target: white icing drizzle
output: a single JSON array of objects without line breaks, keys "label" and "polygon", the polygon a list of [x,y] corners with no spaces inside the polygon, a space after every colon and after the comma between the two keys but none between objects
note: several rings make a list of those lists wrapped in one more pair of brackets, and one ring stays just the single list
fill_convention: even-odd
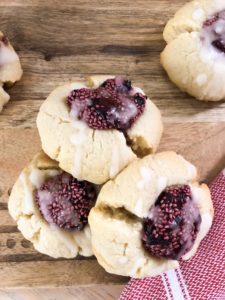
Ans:
[{"label": "white icing drizzle", "polygon": [[89,226],[85,226],[84,231],[85,236],[89,239],[91,238],[91,232]]},{"label": "white icing drizzle", "polygon": [[207,77],[208,78],[206,74],[202,73],[200,74],[196,77],[195,81],[199,86],[203,86],[207,81]]},{"label": "white icing drizzle", "polygon": [[183,256],[182,255],[182,259],[186,260],[190,259],[192,255],[194,255],[197,250],[198,247],[201,241],[206,236],[210,229],[212,225],[212,218],[210,214],[208,213],[206,213],[201,215],[201,221],[200,228],[198,233],[194,244],[191,250]]},{"label": "white icing drizzle", "polygon": [[158,211],[155,206],[152,206],[148,213],[148,218],[153,220],[155,222],[158,220],[159,216],[158,215]]},{"label": "white icing drizzle", "polygon": [[223,171],[223,175],[225,176],[225,168]]},{"label": "white icing drizzle", "polygon": [[[148,188],[151,184],[152,178],[152,174],[151,169],[147,168],[149,167],[141,166],[139,170],[141,177],[141,179],[137,182],[136,187],[137,185],[137,189],[141,191],[144,197],[143,192],[147,198],[148,196]],[[143,216],[143,208],[144,210],[143,204],[144,206],[143,200],[142,198],[138,198],[136,202],[136,207],[135,205],[134,212],[139,216]]]},{"label": "white icing drizzle", "polygon": [[81,121],[77,120],[72,122],[72,127],[75,129],[76,133],[71,136],[71,142],[76,146],[80,146],[85,143],[86,137],[86,131],[87,127],[85,123]]},{"label": "white icing drizzle", "polygon": [[140,170],[141,175],[144,180],[148,182],[151,180],[151,173],[150,169],[149,169],[145,167],[141,167]]},{"label": "white icing drizzle", "polygon": [[197,204],[197,206],[200,200],[201,202],[201,188],[196,186],[194,186],[190,184],[189,186],[190,186],[193,198],[193,199]]},{"label": "white icing drizzle", "polygon": [[[50,178],[58,175],[62,173],[62,171],[54,169],[50,170],[46,169],[48,170],[33,169],[30,174],[29,179],[31,183],[35,186],[35,188],[39,189],[41,186],[46,180]],[[40,199],[39,203],[41,210],[48,222],[49,223],[50,223],[52,219],[47,208],[46,202],[50,204],[52,202],[52,198],[51,194],[47,191],[41,191],[39,190],[38,193],[39,199]]]},{"label": "white icing drizzle", "polygon": [[118,147],[113,147],[112,152],[112,157],[111,164],[110,168],[109,173],[110,178],[112,178],[119,172],[120,166],[119,159],[120,161],[120,154],[117,148]]},{"label": "white icing drizzle", "polygon": [[146,94],[144,92],[141,88],[137,87],[133,87],[134,94],[135,93],[140,93],[144,95]]},{"label": "white icing drizzle", "polygon": [[47,191],[38,190],[38,196],[39,200],[40,210],[44,216],[45,220],[50,224],[52,223],[52,218],[49,210],[48,207],[52,202],[52,194]]},{"label": "white icing drizzle", "polygon": [[12,63],[18,60],[20,60],[19,59],[15,51],[11,48],[7,46],[2,42],[0,42],[0,66],[4,66],[4,65]]},{"label": "white icing drizzle", "polygon": [[128,258],[125,256],[121,256],[120,258],[119,256],[118,263],[123,265],[127,263],[128,262]]},{"label": "white icing drizzle", "polygon": [[70,87],[71,91],[76,89],[87,88],[85,84],[77,82],[74,82],[70,84]]},{"label": "white icing drizzle", "polygon": [[203,9],[199,8],[196,8],[193,13],[192,15],[192,19],[196,21],[201,21],[204,17],[205,13],[204,13]]},{"label": "white icing drizzle", "polygon": [[200,229],[198,235],[198,239],[201,240],[205,237],[209,230],[212,225],[212,218],[210,214],[208,213],[206,213],[202,215],[201,216],[202,221],[201,219]]},{"label": "white icing drizzle", "polygon": [[201,194],[202,193],[202,189],[198,186],[196,186],[191,184],[188,186],[190,186],[192,194],[193,200],[196,204],[199,209],[201,217],[201,221],[200,228],[198,233],[194,244],[190,251],[183,256],[182,255],[182,259],[186,260],[190,258],[196,251],[202,239],[205,237],[209,230],[212,224],[212,216],[207,212],[203,213],[202,211],[201,213],[201,202],[204,201]]},{"label": "white icing drizzle", "polygon": [[197,173],[197,170],[195,166],[190,163],[188,163],[188,171],[190,176],[192,177],[196,177]]},{"label": "white icing drizzle", "polygon": [[[119,172],[120,171],[122,166],[124,166],[127,161],[127,158],[129,154],[129,150],[125,151],[121,151],[121,148],[116,145],[112,145],[111,160],[111,166],[110,164],[109,174],[110,178],[114,178]],[[124,139],[124,137],[122,136],[119,138]]]},{"label": "white icing drizzle", "polygon": [[20,175],[19,178],[23,184],[25,193],[24,202],[24,212],[28,214],[34,212],[35,208],[33,197],[33,189],[31,185],[29,184],[32,184],[35,188],[39,188],[42,184],[47,178],[55,176],[61,173],[61,171],[55,170],[45,170],[33,169],[28,177],[23,171]]},{"label": "white icing drizzle", "polygon": [[197,170],[195,166],[189,162],[180,155],[179,156],[183,161],[186,165],[187,167],[188,172],[188,176],[192,178],[195,178],[197,174]]},{"label": "white icing drizzle", "polygon": [[136,203],[136,207],[135,205],[134,211],[137,215],[141,215],[142,214],[143,206],[143,200],[140,198],[139,198]]},{"label": "white icing drizzle", "polygon": [[25,195],[24,200],[24,212],[28,214],[34,212],[34,208],[33,197],[32,193],[31,188],[29,188],[28,178],[24,172],[22,172],[19,177],[19,178],[23,184],[24,188]]},{"label": "white icing drizzle", "polygon": [[72,109],[71,112],[71,122],[72,126],[74,129],[74,134],[71,135],[70,139],[71,143],[75,146],[76,153],[75,151],[74,166],[75,174],[78,174],[76,175],[78,178],[81,171],[81,165],[84,152],[83,147],[85,143],[87,134],[87,130],[88,128],[85,122],[81,121],[77,119],[77,111],[74,109]]},{"label": "white icing drizzle", "polygon": [[123,108],[120,110],[117,109],[117,107],[112,107],[110,111],[110,117],[108,117],[108,122],[111,122],[109,123],[114,124],[116,119],[122,119],[124,123],[126,123],[131,119],[136,116],[137,112],[137,108],[136,105],[127,98],[124,98],[123,100],[125,108]]},{"label": "white icing drizzle", "polygon": [[62,172],[58,170],[47,170],[33,169],[31,173],[30,174],[29,178],[31,182],[36,188],[40,188],[41,186],[47,178],[53,177],[60,174]]},{"label": "white icing drizzle", "polygon": [[140,167],[140,170],[141,178],[137,183],[137,188],[141,190],[145,188],[144,187],[150,184],[151,183],[152,175],[150,169],[146,167]]},{"label": "white icing drizzle", "polygon": [[215,25],[214,29],[216,33],[220,35],[224,35],[225,31],[224,27],[225,25],[225,20],[219,19],[221,20],[218,20],[215,24]]},{"label": "white icing drizzle", "polygon": [[167,184],[168,181],[166,177],[162,176],[159,176],[157,181],[157,185],[158,193],[160,193],[166,188]]},{"label": "white icing drizzle", "polygon": [[145,184],[143,180],[141,180],[137,182],[137,188],[141,190],[143,189]]},{"label": "white icing drizzle", "polygon": [[[47,190],[42,190],[38,189],[38,194],[40,209],[46,221],[50,224],[52,224],[52,217],[50,209],[49,211],[49,206],[54,205],[53,200],[53,194]],[[75,224],[79,223],[78,222],[78,217],[76,213],[77,212],[75,212],[71,214],[71,211],[73,211],[73,205],[70,201],[66,201],[67,197],[62,196],[63,204],[63,209],[60,216],[62,219],[67,220],[68,218]],[[68,184],[69,178],[70,176],[67,174],[63,174],[63,182],[67,184]],[[55,183],[54,182],[50,182],[50,190],[54,192],[55,187]]]},{"label": "white icing drizzle", "polygon": [[192,230],[192,225],[195,221],[198,218],[199,214],[198,206],[196,205],[193,206],[194,203],[188,202],[184,205],[183,209],[188,212],[188,223],[187,221],[185,225],[185,229],[183,232],[183,238],[187,243],[185,247],[187,249],[191,249],[193,246],[192,237],[190,234],[190,233]]}]

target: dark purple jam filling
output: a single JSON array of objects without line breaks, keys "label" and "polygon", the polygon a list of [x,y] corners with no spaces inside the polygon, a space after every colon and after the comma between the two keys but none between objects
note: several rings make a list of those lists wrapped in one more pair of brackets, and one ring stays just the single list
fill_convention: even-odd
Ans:
[{"label": "dark purple jam filling", "polygon": [[216,49],[220,52],[225,53],[225,10],[222,11],[214,15],[203,23],[203,30],[201,38],[204,40],[209,40],[215,49]]},{"label": "dark purple jam filling", "polygon": [[132,88],[131,82],[129,80],[125,80],[120,77],[114,77],[116,78],[106,80],[102,85],[95,89],[82,88],[82,89],[73,90],[68,97],[68,104],[73,114],[79,119],[84,121],[90,128],[99,130],[114,129],[122,131],[128,130],[140,116],[143,112],[145,107],[147,97],[141,93]]},{"label": "dark purple jam filling", "polygon": [[192,198],[192,194],[189,185],[178,185],[176,186],[171,186],[165,189],[159,196],[154,206],[149,210],[149,217],[144,220],[142,240],[144,248],[151,254],[160,258],[179,259],[191,249],[193,245],[200,227],[201,219],[198,209]]},{"label": "dark purple jam filling", "polygon": [[35,196],[41,213],[45,220],[50,224],[55,225],[60,228],[78,230],[82,230],[87,223],[88,213],[89,215],[90,209],[94,206],[96,199],[96,191],[94,185],[86,181],[79,181],[64,171],[61,175],[58,175],[47,180],[42,185],[36,192]]}]

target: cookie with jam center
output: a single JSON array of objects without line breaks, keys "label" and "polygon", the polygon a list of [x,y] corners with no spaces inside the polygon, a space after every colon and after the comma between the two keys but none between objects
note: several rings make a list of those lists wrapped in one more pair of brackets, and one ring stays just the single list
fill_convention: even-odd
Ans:
[{"label": "cookie with jam center", "polygon": [[8,204],[9,212],[17,224],[18,228],[24,236],[27,239],[33,243],[35,249],[40,252],[55,258],[61,257],[68,258],[74,258],[79,254],[85,256],[89,256],[93,255],[90,237],[90,231],[88,223],[88,217],[90,210],[95,204],[98,187],[90,182],[78,180],[61,169],[56,161],[51,160],[46,154],[40,151],[33,159],[23,170],[13,187]]},{"label": "cookie with jam center", "polygon": [[37,119],[37,125],[42,144],[43,149],[47,155],[59,162],[60,167],[65,171],[76,178],[98,184],[102,184],[115,176],[130,163],[138,157],[142,157],[156,151],[162,134],[162,124],[161,115],[158,109],[140,88],[133,86],[131,81],[125,78],[118,76],[92,76],[85,82],[79,82],[69,83],[54,90],[44,102],[41,107]]},{"label": "cookie with jam center", "polygon": [[195,254],[200,243],[211,227],[213,218],[213,206],[209,190],[206,184],[198,184],[196,168],[181,156],[171,151],[147,156],[132,163],[126,168],[113,180],[106,183],[101,190],[94,208],[92,208],[88,218],[92,236],[92,245],[94,253],[100,265],[104,267],[110,273],[137,278],[158,275],[170,269],[176,268],[180,259],[189,259]]},{"label": "cookie with jam center", "polygon": [[181,90],[186,92],[199,100],[212,101],[219,101],[225,99],[225,79],[224,75],[225,69],[225,2],[217,0],[200,0],[198,1],[192,1],[183,6],[167,24],[164,30],[163,35],[167,45],[161,55],[161,62],[169,77]]}]

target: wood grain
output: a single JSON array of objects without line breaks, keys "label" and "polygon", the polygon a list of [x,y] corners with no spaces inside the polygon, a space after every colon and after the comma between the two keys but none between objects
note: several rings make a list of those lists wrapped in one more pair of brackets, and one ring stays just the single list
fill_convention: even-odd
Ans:
[{"label": "wood grain", "polygon": [[[200,180],[210,182],[225,164],[225,102],[213,103],[200,102],[179,91],[168,79],[159,62],[159,54],[165,45],[161,35],[165,23],[186,0],[154,0],[150,1],[140,0],[129,2],[122,0],[109,1],[105,0],[61,0],[0,0],[0,28],[10,39],[20,55],[24,73],[22,80],[8,90],[12,99],[0,116],[0,278],[4,278],[0,283],[0,300],[16,299],[18,293],[22,299],[117,299],[123,284],[128,279],[108,274],[97,264],[96,259],[54,260],[44,255],[38,254],[30,243],[26,241],[18,231],[16,225],[7,213],[7,202],[12,186],[23,167],[41,147],[35,123],[37,113],[42,102],[55,87],[70,80],[82,80],[87,76],[93,74],[119,74],[129,77],[135,85],[140,86],[157,105],[162,112],[165,129],[159,150],[176,150],[198,167]],[[5,288],[28,287],[55,287],[76,286],[56,290],[42,289],[22,290],[19,294],[18,290],[6,290]],[[78,286],[98,285],[84,289]],[[101,284],[112,284],[117,286],[113,288]]]},{"label": "wood grain", "polygon": [[4,278],[4,281],[0,281],[0,288],[7,287],[7,288],[14,287],[24,287],[22,286],[31,287],[63,287],[76,285],[77,286],[87,286],[99,284],[122,284],[127,282],[127,278],[114,275],[108,274],[99,265],[96,260],[91,260],[89,259],[84,261],[82,260],[66,260],[58,261],[60,260],[52,261],[36,261],[14,262],[2,262],[0,270],[0,278]]},{"label": "wood grain", "polygon": [[74,288],[69,287],[65,288],[42,288],[36,289],[38,288],[28,289],[12,289],[6,290],[4,289],[0,290],[0,299],[3,300],[63,300],[94,300],[117,300],[123,288],[123,285],[98,285],[98,286]]}]

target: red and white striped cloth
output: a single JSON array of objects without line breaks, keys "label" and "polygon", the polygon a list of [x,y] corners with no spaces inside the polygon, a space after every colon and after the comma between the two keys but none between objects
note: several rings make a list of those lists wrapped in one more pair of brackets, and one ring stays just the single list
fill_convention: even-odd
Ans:
[{"label": "red and white striped cloth", "polygon": [[123,291],[119,299],[120,300],[191,300],[225,300],[225,169],[210,186],[215,212],[213,225],[207,236],[202,242],[196,255],[189,261],[180,261],[180,267],[174,270],[171,270],[157,277],[141,279],[131,279]]}]

